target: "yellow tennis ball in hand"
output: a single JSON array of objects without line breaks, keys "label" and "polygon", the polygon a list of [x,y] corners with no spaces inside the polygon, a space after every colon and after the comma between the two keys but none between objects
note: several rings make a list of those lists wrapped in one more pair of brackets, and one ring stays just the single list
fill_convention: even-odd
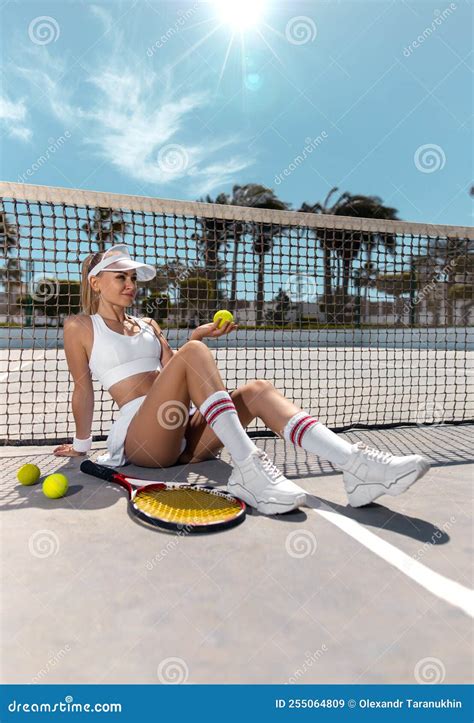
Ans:
[{"label": "yellow tennis ball in hand", "polygon": [[17,474],[17,478],[22,485],[29,486],[35,484],[39,480],[40,476],[40,469],[36,465],[32,464],[25,464],[18,470]]},{"label": "yellow tennis ball in hand", "polygon": [[213,322],[218,324],[218,329],[226,322],[233,322],[234,320],[232,313],[226,310],[220,310],[215,313],[213,318]]},{"label": "yellow tennis ball in hand", "polygon": [[52,499],[63,497],[67,491],[68,487],[68,480],[66,476],[60,473],[50,474],[44,481],[42,487],[44,495]]}]

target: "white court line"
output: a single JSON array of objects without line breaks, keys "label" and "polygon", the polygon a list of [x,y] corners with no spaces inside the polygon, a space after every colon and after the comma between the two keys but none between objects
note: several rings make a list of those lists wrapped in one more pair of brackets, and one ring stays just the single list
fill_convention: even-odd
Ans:
[{"label": "white court line", "polygon": [[440,574],[433,571],[396,547],[366,529],[356,521],[332,511],[312,508],[320,515],[338,527],[378,556],[396,568],[437,597],[458,608],[472,618],[474,614],[474,591]]}]

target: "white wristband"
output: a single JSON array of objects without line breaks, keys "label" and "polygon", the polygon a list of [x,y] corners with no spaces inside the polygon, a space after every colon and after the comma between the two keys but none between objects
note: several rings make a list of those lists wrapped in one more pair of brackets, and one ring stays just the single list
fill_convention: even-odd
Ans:
[{"label": "white wristband", "polygon": [[91,449],[92,443],[92,436],[88,437],[90,438],[84,439],[79,439],[74,436],[73,445],[73,450],[83,453],[87,453]]}]

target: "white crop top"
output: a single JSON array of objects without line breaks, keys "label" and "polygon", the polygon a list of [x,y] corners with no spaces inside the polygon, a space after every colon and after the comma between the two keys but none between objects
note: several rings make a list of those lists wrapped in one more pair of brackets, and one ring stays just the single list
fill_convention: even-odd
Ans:
[{"label": "white crop top", "polygon": [[151,325],[136,317],[131,317],[141,328],[140,332],[132,337],[120,334],[111,330],[99,314],[94,314],[90,316],[93,324],[94,335],[93,344],[89,364],[90,369],[93,375],[102,385],[107,390],[118,382],[132,375],[148,371],[161,370],[162,346]]}]

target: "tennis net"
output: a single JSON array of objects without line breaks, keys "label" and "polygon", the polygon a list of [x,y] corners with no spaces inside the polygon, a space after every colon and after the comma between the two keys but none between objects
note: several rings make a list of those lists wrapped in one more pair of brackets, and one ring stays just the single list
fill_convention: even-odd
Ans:
[{"label": "tennis net", "polygon": [[[156,278],[140,285],[131,314],[157,319],[175,350],[185,342],[191,328],[211,321],[216,309],[232,310],[240,329],[236,333],[206,343],[212,348],[227,389],[232,390],[253,378],[268,378],[288,398],[335,430],[390,427],[399,425],[460,423],[474,420],[473,388],[474,384],[474,233],[472,228],[423,224],[139,197],[1,182],[0,235],[5,257],[0,273],[0,444],[52,444],[70,440],[76,431],[70,403],[72,384],[63,349],[63,322],[68,315],[80,313],[80,267],[84,258],[115,243],[127,243],[132,255],[158,268]],[[95,379],[95,409],[92,433],[95,440],[105,439],[117,408]],[[259,418],[248,429],[251,435],[269,433]]]}]

